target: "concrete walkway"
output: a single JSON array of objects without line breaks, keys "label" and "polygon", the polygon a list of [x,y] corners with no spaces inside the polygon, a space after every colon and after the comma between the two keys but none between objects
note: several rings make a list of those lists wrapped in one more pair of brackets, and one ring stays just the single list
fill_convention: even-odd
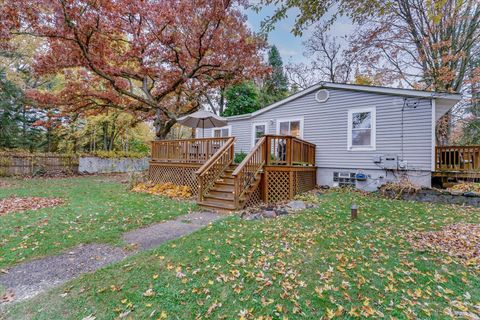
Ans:
[{"label": "concrete walkway", "polygon": [[[126,251],[121,248],[103,244],[82,244],[61,254],[47,257],[20,264],[9,269],[8,273],[0,274],[0,286],[6,288],[8,295],[14,295],[13,301],[21,301],[32,297],[50,288],[60,285],[85,273],[92,272],[102,267],[124,259],[139,251]],[[140,251],[152,248],[170,240],[178,238],[200,229],[222,216],[211,212],[194,212],[175,219],[125,233],[122,237],[125,243],[129,245],[135,244]]]}]

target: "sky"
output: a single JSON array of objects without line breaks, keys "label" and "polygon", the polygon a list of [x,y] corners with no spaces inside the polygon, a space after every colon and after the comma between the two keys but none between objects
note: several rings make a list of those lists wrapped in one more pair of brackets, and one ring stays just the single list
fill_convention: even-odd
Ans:
[{"label": "sky", "polygon": [[[269,33],[268,40],[269,44],[277,46],[282,57],[284,63],[293,62],[307,62],[308,58],[303,55],[303,46],[302,42],[306,40],[310,37],[312,27],[305,31],[301,37],[295,37],[291,32],[295,20],[295,16],[298,14],[298,10],[290,10],[287,18],[277,23],[275,30],[274,30]],[[274,11],[274,6],[267,6],[258,13],[257,13],[252,10],[247,10],[247,22],[250,28],[254,31],[259,31],[261,22],[266,18],[272,15]],[[332,27],[329,33],[333,36],[342,36],[349,35],[353,32],[354,28],[348,18],[344,18],[342,17],[337,20]],[[329,14],[326,15],[325,21],[329,18]]]}]

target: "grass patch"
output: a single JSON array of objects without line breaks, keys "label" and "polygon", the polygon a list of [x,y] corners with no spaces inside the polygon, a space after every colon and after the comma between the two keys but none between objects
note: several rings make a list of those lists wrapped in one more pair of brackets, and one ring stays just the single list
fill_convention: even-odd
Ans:
[{"label": "grass patch", "polygon": [[0,216],[0,268],[6,268],[22,261],[36,257],[54,254],[81,243],[102,242],[114,244],[120,244],[120,237],[123,232],[156,222],[171,219],[182,214],[186,214],[193,204],[183,201],[176,201],[163,197],[126,191],[126,186],[114,181],[108,180],[98,176],[57,179],[36,179],[15,181],[13,188],[0,188],[0,199],[13,195],[20,197],[56,197],[64,199],[65,203],[57,207],[9,214],[4,216]]},{"label": "grass patch", "polygon": [[[260,221],[246,221],[233,217],[218,221],[211,226],[186,237],[162,245],[155,249],[133,256],[122,262],[82,277],[25,303],[13,305],[6,310],[6,318],[63,319],[79,319],[91,315],[99,319],[113,319],[121,316],[127,319],[192,319],[196,318],[233,319],[265,319],[339,317],[445,318],[478,314],[480,301],[480,279],[478,274],[444,254],[413,249],[404,236],[405,232],[431,230],[460,221],[474,223],[480,223],[480,211],[476,209],[381,199],[374,196],[355,193],[328,193],[320,197],[319,208],[295,215]],[[353,201],[359,206],[359,220],[350,221],[350,207]]]}]

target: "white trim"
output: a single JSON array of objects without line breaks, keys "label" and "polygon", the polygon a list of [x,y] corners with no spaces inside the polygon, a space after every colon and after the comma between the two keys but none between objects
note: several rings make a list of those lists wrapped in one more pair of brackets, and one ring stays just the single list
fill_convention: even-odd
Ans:
[{"label": "white trim", "polygon": [[431,141],[432,145],[431,154],[431,171],[433,172],[435,171],[436,163],[435,164],[436,158],[435,150],[436,142],[436,99],[432,99],[432,122],[431,127],[432,125]]},{"label": "white trim", "polygon": [[212,128],[211,132],[211,136],[212,138],[215,137],[215,130],[219,130],[228,129],[228,137],[231,137],[232,135],[232,125],[228,125],[223,127],[218,127]]},{"label": "white trim", "polygon": [[[326,89],[321,89],[316,92],[315,97],[316,101],[321,103],[326,102],[329,98],[329,91]],[[319,99],[318,96],[320,92],[325,92],[326,94],[326,98],[322,99]]]},{"label": "white trim", "polygon": [[279,135],[280,133],[280,123],[283,122],[292,122],[299,121],[300,123],[300,138],[303,139],[304,133],[304,118],[302,117],[295,117],[291,118],[286,118],[276,119],[276,134]]},{"label": "white trim", "polygon": [[399,88],[393,88],[377,86],[357,85],[351,84],[329,83],[324,83],[322,87],[329,88],[333,88],[359,91],[379,93],[412,97],[435,98],[442,98],[451,100],[455,100],[459,101],[462,97],[461,94],[439,93],[441,92],[427,91],[418,90]]},{"label": "white trim", "polygon": [[454,106],[457,102],[461,100],[462,96],[461,94],[453,94],[407,89],[391,88],[375,86],[369,86],[349,84],[343,84],[323,82],[312,86],[302,91],[296,93],[282,100],[265,107],[253,113],[235,116],[225,117],[229,120],[238,120],[251,118],[266,112],[272,109],[287,103],[317,90],[324,88],[340,89],[347,90],[387,94],[408,97],[416,97],[443,100],[447,105],[451,105],[450,108]]},{"label": "white trim", "polygon": [[251,147],[252,149],[255,145],[255,127],[260,125],[264,125],[265,127],[265,134],[268,134],[268,122],[254,122],[252,123],[251,134]]},{"label": "white trim", "polygon": [[[352,108],[348,109],[347,140],[347,150],[352,151],[371,151],[376,150],[376,107],[363,107],[361,108]],[[353,113],[358,113],[361,112],[371,112],[371,146],[359,147],[352,146],[352,117]]]}]

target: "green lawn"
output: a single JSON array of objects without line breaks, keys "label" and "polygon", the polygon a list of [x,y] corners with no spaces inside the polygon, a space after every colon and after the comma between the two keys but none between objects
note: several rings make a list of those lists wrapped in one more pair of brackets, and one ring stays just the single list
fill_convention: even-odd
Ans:
[{"label": "green lawn", "polygon": [[[433,230],[458,221],[480,223],[480,210],[382,199],[358,193],[333,192],[320,196],[320,208],[271,220],[244,221],[236,217],[227,218],[191,235],[165,244],[155,249],[133,256],[122,262],[82,277],[32,300],[11,306],[6,313],[6,318],[65,319],[81,319],[90,315],[99,319],[192,319],[196,318],[229,319],[314,319],[334,317],[353,318],[360,316],[405,318],[446,318],[480,312],[480,274],[439,253],[414,251],[403,237],[404,232],[416,230]],[[349,208],[353,201],[359,205],[359,220],[352,222],[349,218]]]},{"label": "green lawn", "polygon": [[21,196],[58,197],[65,199],[66,203],[57,207],[11,214],[0,216],[0,268],[5,268],[22,261],[41,256],[53,254],[81,243],[100,242],[106,242],[114,244],[120,244],[120,236],[122,232],[159,221],[171,219],[176,216],[187,213],[192,204],[171,200],[161,197],[129,192],[126,185],[98,176],[58,179],[6,180],[14,185],[8,188],[0,188],[0,199],[12,195]]}]

